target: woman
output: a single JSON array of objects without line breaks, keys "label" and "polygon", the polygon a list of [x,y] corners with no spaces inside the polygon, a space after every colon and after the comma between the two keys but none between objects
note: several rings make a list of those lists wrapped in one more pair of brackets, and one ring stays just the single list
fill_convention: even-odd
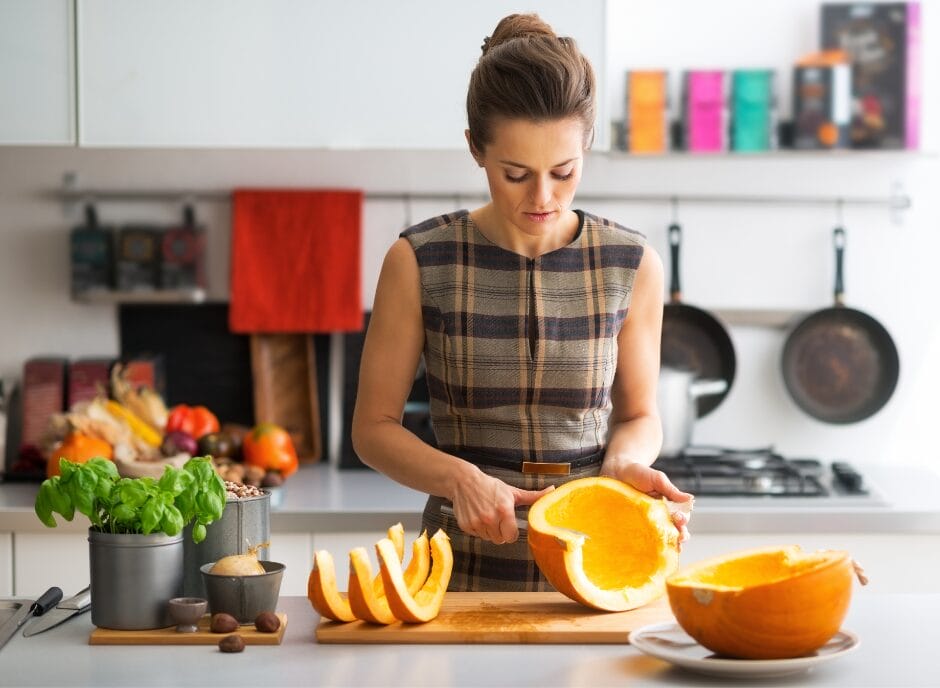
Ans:
[{"label": "woman", "polygon": [[[656,403],[663,301],[662,262],[639,233],[570,207],[581,177],[583,157],[592,140],[596,93],[593,70],[572,39],[559,37],[534,14],[505,17],[484,44],[469,85],[467,139],[471,154],[486,175],[492,200],[480,208],[435,217],[404,231],[385,257],[364,348],[352,432],[355,449],[364,462],[402,484],[429,494],[422,525],[431,532],[442,526],[450,536],[455,558],[450,590],[551,590],[534,563],[514,519],[541,495],[569,479],[600,474],[615,477],[645,492],[682,503],[691,499],[651,466],[663,441]],[[431,416],[438,447],[434,449],[401,426],[402,412],[423,353],[426,362]],[[682,540],[687,539],[686,518],[679,510],[672,516]]]}]

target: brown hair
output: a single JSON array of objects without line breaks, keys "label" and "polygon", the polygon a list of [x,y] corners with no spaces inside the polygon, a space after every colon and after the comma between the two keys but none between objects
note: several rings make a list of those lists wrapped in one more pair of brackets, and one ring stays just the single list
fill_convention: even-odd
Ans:
[{"label": "brown hair", "polygon": [[480,153],[491,140],[491,125],[496,118],[525,119],[540,122],[570,118],[578,118],[584,124],[586,148],[593,137],[596,95],[595,78],[591,64],[581,52],[572,38],[556,36],[552,28],[536,14],[513,14],[501,19],[490,37],[484,39],[481,56],[471,75],[467,98],[468,125],[471,145]]}]

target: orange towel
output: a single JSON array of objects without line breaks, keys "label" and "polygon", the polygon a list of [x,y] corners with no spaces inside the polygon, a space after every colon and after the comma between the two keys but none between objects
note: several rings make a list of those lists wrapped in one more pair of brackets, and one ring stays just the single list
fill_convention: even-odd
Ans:
[{"label": "orange towel", "polygon": [[347,190],[260,190],[238,189],[233,194],[232,230],[230,330],[240,333],[259,333],[360,331],[363,326],[361,291],[361,217],[363,192]]}]

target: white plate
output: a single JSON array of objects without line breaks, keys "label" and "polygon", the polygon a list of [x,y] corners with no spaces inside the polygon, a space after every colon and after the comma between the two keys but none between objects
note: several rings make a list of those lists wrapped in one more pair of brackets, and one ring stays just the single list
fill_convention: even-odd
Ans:
[{"label": "white plate", "polygon": [[788,659],[764,660],[730,659],[718,656],[699,644],[676,623],[660,623],[636,629],[629,634],[629,643],[643,652],[694,672],[715,676],[746,678],[775,677],[804,671],[847,654],[859,647],[859,639],[853,632],[843,629],[812,655]]}]

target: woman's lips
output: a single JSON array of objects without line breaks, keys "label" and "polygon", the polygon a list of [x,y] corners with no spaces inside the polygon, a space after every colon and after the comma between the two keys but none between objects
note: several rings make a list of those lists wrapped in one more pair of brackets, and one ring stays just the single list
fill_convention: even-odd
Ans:
[{"label": "woman's lips", "polygon": [[546,212],[536,213],[528,212],[524,213],[527,218],[532,221],[539,223],[547,221],[554,213],[554,211],[550,211]]}]

